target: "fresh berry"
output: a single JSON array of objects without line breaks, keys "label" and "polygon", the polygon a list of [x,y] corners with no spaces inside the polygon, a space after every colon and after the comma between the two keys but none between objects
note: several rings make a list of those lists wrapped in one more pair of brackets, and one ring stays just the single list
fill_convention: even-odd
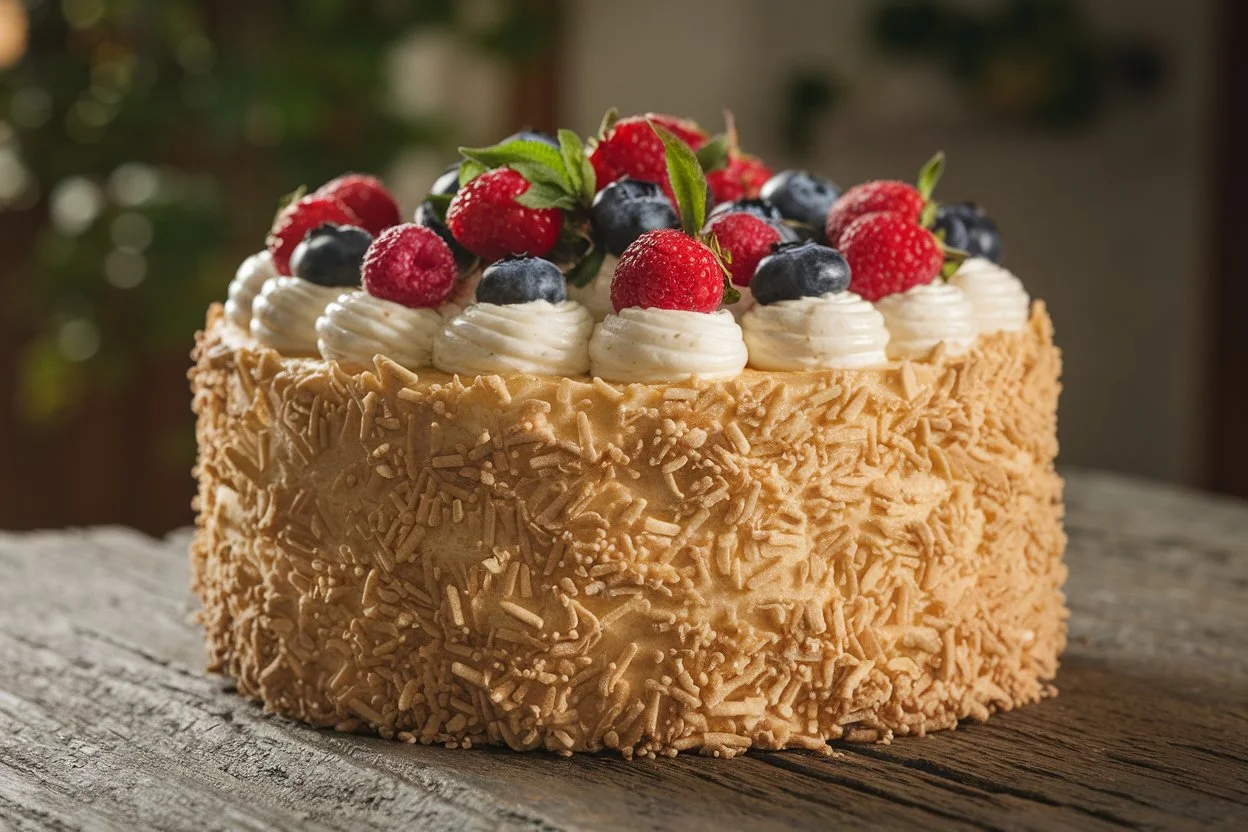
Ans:
[{"label": "fresh berry", "polygon": [[319,195],[310,195],[293,202],[280,211],[266,240],[266,247],[272,256],[274,266],[278,273],[284,275],[290,275],[290,258],[298,244],[303,241],[308,232],[326,223],[360,226],[362,222],[357,215],[336,198]]},{"label": "fresh berry", "polygon": [[373,235],[358,227],[326,223],[309,232],[295,249],[290,259],[290,265],[293,275],[307,281],[326,286],[358,286],[361,282],[361,265],[366,252],[374,239]]},{"label": "fresh berry", "polygon": [[814,230],[816,239],[821,241],[824,237],[828,213],[841,194],[840,188],[830,181],[801,170],[789,169],[776,174],[765,182],[760,191],[761,197],[774,205],[783,217]]},{"label": "fresh berry", "polygon": [[485,269],[476,290],[477,302],[503,305],[523,303],[540,300],[559,304],[567,299],[566,284],[563,274],[555,264],[547,260],[534,257],[501,259]]},{"label": "fresh berry", "polygon": [[772,175],[770,168],[757,157],[745,154],[733,154],[725,167],[710,171],[706,176],[716,202],[721,202],[758,197],[762,186]]},{"label": "fresh berry", "polygon": [[331,180],[316,191],[316,195],[334,197],[355,213],[363,227],[373,235],[377,235],[386,228],[402,222],[399,207],[393,198],[377,178],[361,174],[348,174]]},{"label": "fresh berry", "polygon": [[827,216],[825,225],[826,237],[829,244],[839,249],[842,235],[855,220],[867,214],[885,212],[897,214],[916,226],[925,203],[924,198],[914,186],[901,181],[882,180],[864,183],[851,188],[835,201]]},{"label": "fresh berry", "polygon": [[729,213],[746,213],[759,218],[769,223],[778,224],[782,222],[784,217],[778,208],[766,199],[758,198],[749,198],[718,203],[713,207],[708,218],[713,219]]},{"label": "fresh berry", "polygon": [[[459,274],[463,276],[473,270],[476,266],[478,258],[457,242],[444,222],[445,210],[439,210],[432,201],[427,199],[417,207],[413,220],[415,224],[429,228],[437,233],[450,247],[454,256]],[[452,165],[436,179],[430,189],[430,196],[452,196],[458,191],[460,163]]]},{"label": "fresh berry", "polygon": [[783,241],[780,232],[769,223],[750,214],[737,212],[724,214],[713,220],[710,227],[721,248],[728,256],[727,266],[734,284],[740,286],[749,286],[759,262],[772,251],[773,247]]},{"label": "fresh berry", "polygon": [[851,269],[844,256],[834,249],[812,242],[781,245],[759,263],[750,286],[756,302],[765,305],[780,301],[819,296],[844,291],[851,284]]},{"label": "fresh berry", "polygon": [[607,252],[618,257],[630,244],[647,231],[679,227],[680,223],[676,209],[657,183],[624,178],[611,183],[597,193],[591,206],[591,221],[595,236],[601,241]]},{"label": "fresh berry", "polygon": [[1002,238],[996,223],[985,213],[982,207],[974,203],[941,204],[937,214],[937,227],[940,227],[941,214],[957,216],[966,225],[967,237],[963,246],[956,246],[947,235],[946,243],[952,246],[967,251],[972,257],[982,257],[1000,263],[1002,258]]},{"label": "fresh berry", "polygon": [[917,285],[929,283],[940,273],[944,260],[942,248],[933,234],[904,215],[879,211],[859,217],[844,231],[839,248],[852,270],[851,290],[866,299],[873,302],[887,295],[905,291]]},{"label": "fresh berry", "polygon": [[616,312],[631,307],[713,312],[718,308],[723,298],[724,286],[723,272],[714,254],[709,247],[678,230],[662,229],[644,233],[624,251],[617,264],[611,284],[611,301]]},{"label": "fresh berry", "polygon": [[597,185],[600,190],[625,175],[636,180],[659,183],[671,198],[665,150],[661,139],[651,126],[650,121],[668,129],[695,149],[705,142],[706,136],[694,124],[669,116],[650,114],[620,119],[598,142],[589,152],[588,157],[596,173]]},{"label": "fresh berry", "polygon": [[404,224],[391,227],[378,236],[366,254],[361,270],[364,288],[370,295],[414,308],[433,308],[442,304],[451,294],[455,286],[456,272],[454,259],[449,247],[433,230],[412,224]]},{"label": "fresh berry", "polygon": [[512,141],[534,141],[544,143],[556,148],[559,147],[558,140],[551,136],[541,132],[528,129],[523,129],[508,136],[499,142],[500,144]]},{"label": "fresh berry", "polygon": [[931,230],[938,235],[946,246],[964,251],[968,249],[970,242],[969,222],[964,217],[961,212],[954,210],[955,206],[942,205],[938,208]]},{"label": "fresh berry", "polygon": [[529,190],[530,184],[518,173],[508,168],[499,168],[482,173],[459,190],[448,208],[446,224],[457,241],[469,251],[487,260],[495,260],[508,255],[544,256],[553,248],[558,239],[563,220],[562,210],[555,208],[528,208],[516,202],[515,197]]}]

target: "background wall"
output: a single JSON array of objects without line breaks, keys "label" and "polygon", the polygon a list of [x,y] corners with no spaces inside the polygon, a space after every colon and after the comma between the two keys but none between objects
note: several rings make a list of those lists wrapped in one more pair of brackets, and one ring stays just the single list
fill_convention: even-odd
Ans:
[{"label": "background wall", "polygon": [[[911,179],[935,149],[945,149],[950,163],[937,194],[986,204],[1004,231],[1007,264],[1050,308],[1066,358],[1061,420],[1062,462],[1196,483],[1201,477],[1206,330],[1204,324],[1210,286],[1207,217],[1215,4],[1207,0],[1095,0],[1078,4],[1100,33],[1140,37],[1157,46],[1170,68],[1165,85],[1144,103],[1116,105],[1086,130],[1043,132],[985,120],[929,65],[908,66],[880,55],[867,37],[872,0],[691,0],[687,2],[590,0],[573,4],[565,66],[564,110],[573,126],[591,131],[608,105],[626,112],[650,110],[687,114],[716,125],[725,106],[733,109],[745,144],[778,168],[798,162],[846,186],[871,178]],[[801,68],[821,68],[842,77],[846,100],[819,128],[816,153],[808,159],[786,159],[780,138],[786,79]]]}]

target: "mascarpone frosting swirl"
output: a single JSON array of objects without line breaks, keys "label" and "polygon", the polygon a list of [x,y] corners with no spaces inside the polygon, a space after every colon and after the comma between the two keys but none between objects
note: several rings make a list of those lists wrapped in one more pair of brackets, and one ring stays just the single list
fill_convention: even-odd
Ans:
[{"label": "mascarpone frosting swirl", "polygon": [[596,321],[601,321],[615,310],[611,301],[611,284],[618,258],[612,255],[607,254],[595,277],[586,286],[576,286],[570,283],[566,286],[568,298],[581,304],[586,308]]},{"label": "mascarpone frosting swirl", "polygon": [[502,373],[523,373],[539,375],[570,376],[585,375],[589,368],[588,344],[594,325],[594,319],[581,304],[571,301],[556,303],[539,300],[525,303],[504,305],[476,302],[445,323],[435,338],[433,348],[433,365],[442,371],[464,375],[482,375]]},{"label": "mascarpone frosting swirl", "polygon": [[234,277],[229,286],[225,310],[226,318],[245,331],[249,329],[252,313],[253,302],[266,281],[278,275],[270,253],[266,250],[247,257],[238,268]]},{"label": "mascarpone frosting swirl", "polygon": [[711,313],[651,308],[626,308],[617,314],[609,315],[595,329],[589,348],[592,374],[609,381],[650,383],[678,381],[694,375],[705,379],[734,377],[744,369],[748,356],[741,329],[729,310],[721,310]]},{"label": "mascarpone frosting swirl", "polygon": [[1020,280],[1008,270],[985,258],[976,257],[964,261],[949,282],[962,289],[971,303],[982,334],[1001,331],[1015,332],[1023,329],[1029,317],[1030,299]]},{"label": "mascarpone frosting swirl", "polygon": [[741,324],[748,349],[750,366],[763,370],[852,369],[885,365],[888,360],[885,349],[889,338],[882,315],[868,302],[852,292],[845,291],[755,306],[742,317]]},{"label": "mascarpone frosting swirl", "polygon": [[341,294],[327,306],[316,322],[319,352],[324,358],[367,368],[372,366],[374,357],[380,354],[411,370],[430,366],[433,341],[444,321],[438,309],[410,308],[394,302],[372,296],[363,291],[353,290]]},{"label": "mascarpone frosting swirl", "polygon": [[279,276],[267,280],[253,303],[250,330],[253,337],[261,343],[287,355],[318,355],[316,321],[328,304],[336,299],[344,287],[322,286],[297,277]]},{"label": "mascarpone frosting swirl", "polygon": [[938,280],[931,283],[917,286],[905,292],[884,297],[877,301],[876,307],[883,315],[889,334],[887,353],[890,358],[923,358],[938,344],[943,342],[948,354],[955,355],[967,352],[974,344],[978,335],[978,326],[971,303],[961,289]]}]

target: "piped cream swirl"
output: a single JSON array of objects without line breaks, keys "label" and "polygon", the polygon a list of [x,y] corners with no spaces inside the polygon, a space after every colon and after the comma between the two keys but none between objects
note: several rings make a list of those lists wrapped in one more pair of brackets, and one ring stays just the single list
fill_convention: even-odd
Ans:
[{"label": "piped cream swirl", "polygon": [[256,340],[287,355],[318,355],[316,322],[327,306],[343,292],[343,287],[322,286],[296,277],[279,276],[267,280],[253,303],[250,330]]},{"label": "piped cream swirl", "polygon": [[1023,329],[1029,317],[1030,299],[1020,280],[1008,270],[985,258],[971,258],[964,262],[949,282],[963,290],[970,302],[982,333],[1002,331],[1015,332]]},{"label": "piped cream swirl", "polygon": [[229,286],[225,310],[226,318],[244,330],[249,330],[254,299],[258,295],[266,281],[277,275],[270,253],[266,250],[247,257],[238,268],[234,277]]},{"label": "piped cream swirl", "polygon": [[711,313],[651,308],[627,308],[616,314],[610,315],[596,327],[590,345],[591,373],[608,381],[649,383],[678,381],[695,375],[701,378],[726,378],[738,375],[746,366],[748,355],[741,329],[729,311],[721,310]]},{"label": "piped cream swirl", "polygon": [[961,289],[938,280],[933,283],[917,286],[903,293],[886,296],[877,301],[876,307],[883,315],[889,334],[887,353],[890,358],[924,358],[938,344],[943,342],[948,354],[955,355],[967,352],[974,344],[978,335],[978,326],[971,303]]},{"label": "piped cream swirl", "polygon": [[750,366],[763,370],[849,369],[879,366],[887,363],[886,347],[889,337],[883,317],[871,304],[852,292],[846,291],[755,306],[743,315],[741,323],[749,353]]},{"label": "piped cream swirl", "polygon": [[540,300],[526,303],[505,305],[478,303],[469,306],[442,326],[435,339],[433,349],[433,365],[444,372],[471,375],[510,373],[561,376],[583,375],[589,370],[588,344],[594,325],[593,318],[581,304],[571,301],[556,303]]},{"label": "piped cream swirl", "polygon": [[362,291],[354,290],[341,294],[329,304],[316,322],[319,352],[324,358],[356,366],[371,367],[375,356],[380,354],[409,369],[414,369],[430,366],[434,338],[443,324],[443,318],[437,309],[412,308],[372,296]]},{"label": "piped cream swirl", "polygon": [[601,321],[615,310],[611,301],[611,284],[618,258],[612,255],[607,254],[595,277],[586,286],[576,286],[570,283],[566,286],[568,298],[581,304],[586,308],[596,321]]}]

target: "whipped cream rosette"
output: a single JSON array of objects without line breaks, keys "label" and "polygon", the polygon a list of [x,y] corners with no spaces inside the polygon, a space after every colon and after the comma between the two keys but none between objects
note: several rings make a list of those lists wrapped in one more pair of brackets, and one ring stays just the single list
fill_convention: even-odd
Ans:
[{"label": "whipped cream rosette", "polygon": [[584,287],[569,283],[567,287],[567,298],[582,305],[596,321],[601,321],[614,311],[611,302],[611,283],[618,257],[607,254],[594,277]]},{"label": "whipped cream rosette", "polygon": [[979,333],[979,325],[970,301],[960,288],[938,280],[932,283],[916,286],[905,292],[886,296],[876,302],[876,307],[883,315],[889,334],[887,349],[888,357],[896,359],[913,359],[924,358],[939,344],[943,344],[948,355],[958,355],[969,351],[975,343]]},{"label": "whipped cream rosette", "polygon": [[748,355],[741,328],[728,310],[705,312],[654,308],[626,308],[610,316],[596,327],[589,346],[591,373],[607,381],[651,383],[676,381],[694,376],[706,379],[724,378],[738,375],[746,366]]},{"label": "whipped cream rosette", "polygon": [[271,254],[266,250],[247,257],[238,268],[229,286],[225,309],[226,318],[245,331],[249,331],[254,300],[260,293],[266,281],[278,275]]},{"label": "whipped cream rosette", "polygon": [[316,323],[325,308],[342,293],[342,287],[319,285],[295,276],[279,276],[267,280],[253,303],[249,331],[257,341],[286,355],[314,355],[318,353]]},{"label": "whipped cream rosette", "polygon": [[1022,331],[1028,320],[1030,312],[1030,299],[1020,280],[1008,270],[987,258],[973,257],[963,262],[948,282],[963,291],[970,302],[982,333]]}]

